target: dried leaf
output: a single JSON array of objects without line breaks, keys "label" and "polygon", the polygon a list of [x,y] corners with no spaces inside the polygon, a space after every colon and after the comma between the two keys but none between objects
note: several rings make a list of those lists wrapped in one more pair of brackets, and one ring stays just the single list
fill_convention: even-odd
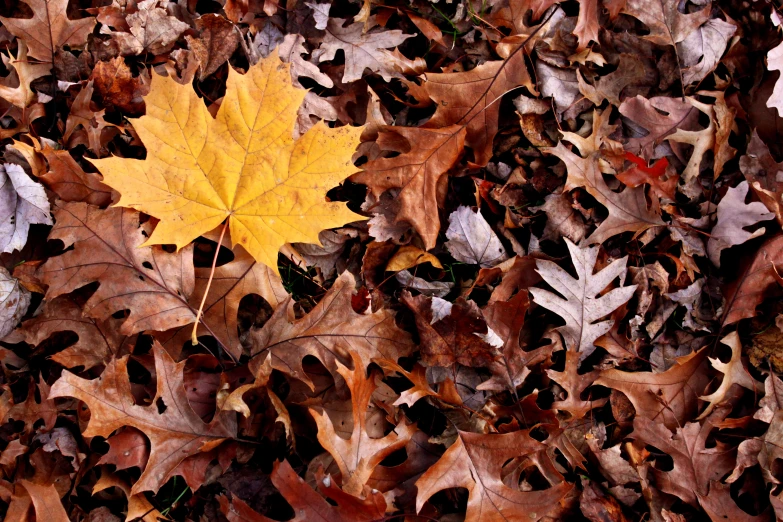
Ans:
[{"label": "dried leaf", "polygon": [[713,367],[717,370],[724,374],[720,387],[710,394],[699,398],[709,403],[707,407],[697,419],[702,419],[708,416],[718,404],[724,401],[732,385],[736,384],[752,391],[761,391],[759,385],[751,376],[744,364],[741,358],[742,352],[742,348],[737,332],[732,332],[720,341],[731,348],[731,358],[728,363],[724,363],[717,358],[710,358]]},{"label": "dried leaf", "polygon": [[142,53],[161,54],[171,49],[174,44],[181,34],[189,28],[187,24],[168,14],[165,9],[158,7],[158,1],[139,2],[139,10],[127,16],[126,20],[128,31],[114,31],[110,33],[119,46],[120,52],[123,56],[134,56]]},{"label": "dried leaf", "polygon": [[386,456],[405,446],[416,430],[416,425],[402,421],[388,434],[382,438],[371,438],[365,429],[367,406],[376,387],[373,375],[368,379],[365,374],[366,370],[362,360],[358,355],[353,355],[354,370],[350,370],[345,366],[337,362],[337,371],[344,379],[351,392],[351,399],[353,411],[353,429],[351,435],[347,440],[337,435],[331,419],[324,413],[310,409],[318,427],[318,441],[334,458],[341,472],[342,488],[349,495],[359,496],[374,470]]},{"label": "dried leaf", "polygon": [[96,22],[95,18],[89,17],[73,20],[69,18],[66,12],[68,5],[68,0],[22,0],[32,11],[34,17],[27,19],[0,17],[0,21],[12,34],[25,41],[30,47],[30,56],[43,61],[51,61],[56,50],[67,45],[74,48],[85,44]]},{"label": "dried leaf", "polygon": [[394,222],[407,221],[412,225],[422,238],[426,249],[434,248],[440,227],[439,210],[444,196],[442,187],[448,171],[461,156],[467,130],[456,125],[436,130],[413,128],[389,128],[387,134],[396,134],[405,139],[410,145],[410,150],[392,158],[379,158],[363,165],[363,171],[350,177],[351,181],[367,185],[377,199],[386,191],[395,188],[401,189],[396,199],[401,206]]},{"label": "dried leaf", "polygon": [[739,277],[725,289],[726,303],[722,321],[724,325],[732,324],[742,319],[756,316],[756,307],[776,288],[780,278],[777,266],[783,254],[783,236],[776,236],[765,242],[755,254],[751,262],[746,268],[742,269]]},{"label": "dried leaf", "polygon": [[28,59],[28,50],[24,40],[19,40],[17,52],[16,56],[11,59],[2,54],[2,61],[6,68],[15,71],[19,84],[16,88],[5,85],[0,85],[0,97],[6,100],[17,107],[24,109],[30,105],[35,101],[37,96],[30,86],[31,82],[39,78],[49,75],[51,70],[51,64],[43,63],[31,63]]},{"label": "dried leaf", "polygon": [[88,381],[65,370],[59,380],[53,385],[49,395],[50,399],[67,396],[76,398],[86,403],[92,415],[83,436],[88,437],[99,436],[108,437],[116,430],[125,426],[133,427],[143,432],[150,441],[151,448],[148,462],[141,476],[131,489],[131,494],[147,491],[156,492],[168,480],[175,469],[185,458],[214,448],[226,439],[236,437],[236,423],[223,415],[217,415],[210,423],[206,423],[194,412],[185,395],[183,376],[185,362],[175,363],[158,343],[153,348],[157,381],[157,392],[151,404],[147,406],[135,404],[127,371],[128,357],[116,359],[109,363],[100,378]]},{"label": "dried leaf", "polygon": [[697,398],[704,389],[709,381],[706,371],[707,350],[703,349],[689,355],[678,358],[674,366],[662,373],[644,372],[626,372],[616,369],[604,370],[594,384],[608,387],[623,392],[633,404],[637,418],[643,417],[657,423],[661,423],[671,429],[681,425],[686,419],[693,418],[697,411]]},{"label": "dried leaf", "polygon": [[210,13],[196,19],[195,24],[200,33],[198,38],[189,36],[185,37],[199,64],[199,81],[202,81],[213,73],[228,60],[239,45],[241,37],[239,32],[231,22],[219,15]]},{"label": "dried leaf", "polygon": [[480,212],[475,212],[469,207],[461,206],[449,216],[449,227],[446,232],[447,241],[444,245],[455,260],[470,264],[477,264],[483,268],[490,268],[509,258],[505,249],[500,241]]},{"label": "dried leaf", "polygon": [[22,249],[27,242],[30,225],[39,224],[52,225],[49,203],[43,186],[31,179],[19,165],[6,163],[0,167],[0,252],[11,252]]},{"label": "dried leaf", "polygon": [[715,226],[711,230],[707,246],[707,251],[712,262],[717,267],[721,267],[721,252],[727,248],[744,243],[765,233],[765,227],[758,228],[753,232],[749,232],[743,229],[763,221],[769,220],[775,217],[774,213],[768,212],[764,204],[758,202],[744,203],[749,189],[747,181],[743,181],[737,187],[729,189],[717,207],[717,218]]},{"label": "dried leaf", "polygon": [[0,341],[15,328],[27,311],[30,301],[31,296],[29,291],[21,285],[17,279],[13,278],[5,268],[0,267]]},{"label": "dried leaf", "polygon": [[342,50],[345,56],[345,70],[341,81],[346,84],[356,81],[362,78],[365,69],[369,69],[374,73],[379,73],[385,81],[390,81],[392,77],[399,74],[387,66],[388,59],[381,50],[397,46],[414,35],[407,35],[398,30],[389,30],[381,31],[375,30],[365,31],[365,23],[354,23],[344,26],[347,20],[339,18],[330,18],[326,28],[326,34],[320,47],[313,54],[314,60],[318,63],[334,60],[337,51]]},{"label": "dried leaf", "polygon": [[637,287],[633,285],[613,289],[602,295],[598,295],[604,290],[619,276],[622,283],[625,278],[627,258],[617,259],[597,273],[593,273],[600,247],[579,248],[565,238],[577,276],[576,279],[552,261],[544,260],[537,260],[537,271],[547,283],[565,298],[540,288],[530,288],[534,302],[556,313],[566,321],[566,325],[558,328],[565,340],[568,350],[579,352],[581,361],[595,350],[594,341],[607,332],[613,326],[614,320],[595,322],[609,314],[630,299]]},{"label": "dried leaf", "polygon": [[524,430],[505,434],[487,435],[458,431],[458,438],[446,451],[438,462],[424,473],[416,482],[417,489],[416,512],[420,512],[426,501],[434,494],[444,489],[462,487],[467,489],[469,496],[465,520],[502,521],[513,519],[519,514],[524,513],[527,520],[535,521],[544,518],[573,487],[564,480],[541,491],[521,491],[504,484],[501,476],[502,468],[508,460],[521,456],[527,456],[543,450],[545,446],[531,437]]},{"label": "dried leaf", "polygon": [[251,330],[251,355],[256,357],[268,350],[271,354],[272,367],[304,382],[312,387],[312,382],[302,368],[302,359],[308,355],[313,355],[332,371],[337,371],[337,361],[348,363],[357,355],[365,368],[372,359],[380,357],[394,360],[409,353],[413,347],[409,336],[395,325],[393,311],[382,309],[370,314],[359,314],[352,310],[351,301],[355,286],[354,277],[345,271],[311,312],[301,319],[294,319],[294,303],[290,298],[281,304],[263,328]]}]

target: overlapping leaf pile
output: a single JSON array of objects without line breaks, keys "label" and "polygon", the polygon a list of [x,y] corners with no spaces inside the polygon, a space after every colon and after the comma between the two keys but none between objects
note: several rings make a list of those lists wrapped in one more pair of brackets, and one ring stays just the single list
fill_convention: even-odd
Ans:
[{"label": "overlapping leaf pile", "polygon": [[783,518],[783,300],[783,149],[779,135],[783,106],[781,15],[776,3],[651,0],[505,0],[446,2],[294,1],[28,0],[0,5],[0,141],[0,387],[0,518],[11,521],[213,520],[218,521],[542,520],[767,521]]}]

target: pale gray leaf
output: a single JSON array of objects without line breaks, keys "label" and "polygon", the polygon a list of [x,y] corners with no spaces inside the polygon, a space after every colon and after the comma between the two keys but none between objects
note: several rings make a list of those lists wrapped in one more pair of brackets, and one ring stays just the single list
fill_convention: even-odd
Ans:
[{"label": "pale gray leaf", "polygon": [[329,12],[331,7],[331,3],[326,3],[320,4],[313,2],[307,2],[304,4],[312,9],[315,22],[315,29],[322,30],[326,29],[329,18]]},{"label": "pale gray leaf", "polygon": [[707,245],[708,256],[715,266],[720,267],[720,257],[722,250],[737,245],[764,234],[765,228],[760,228],[753,232],[747,232],[744,228],[766,220],[775,219],[775,214],[768,211],[763,203],[758,202],[744,203],[749,189],[748,181],[744,181],[736,187],[729,189],[717,207],[717,221],[711,232]]},{"label": "pale gray leaf", "polygon": [[686,67],[683,70],[683,79],[686,85],[695,82],[701,82],[717,65],[726,49],[729,39],[733,36],[737,29],[735,25],[716,18],[709,20],[696,31],[691,32],[678,46],[680,57]]},{"label": "pale gray leaf", "polygon": [[508,258],[506,251],[499,239],[480,212],[474,212],[470,207],[461,206],[449,216],[449,226],[446,233],[448,240],[444,245],[456,260],[470,264],[477,264],[484,268],[491,268]]},{"label": "pale gray leaf", "polygon": [[13,278],[5,268],[0,267],[0,340],[7,335],[14,329],[26,312],[30,302],[30,292],[21,285],[17,279]]},{"label": "pale gray leaf", "polygon": [[418,291],[423,295],[433,297],[444,297],[450,292],[454,284],[449,282],[429,282],[421,278],[413,276],[408,270],[397,272],[396,278],[399,283],[404,286]]},{"label": "pale gray leaf", "polygon": [[625,280],[627,257],[615,260],[598,273],[593,273],[598,253],[599,247],[580,248],[564,237],[577,275],[577,279],[552,261],[544,260],[537,260],[537,271],[550,286],[561,295],[539,288],[529,288],[534,302],[560,316],[566,321],[566,325],[558,328],[564,339],[569,350],[580,352],[580,361],[595,350],[594,341],[599,337],[609,331],[613,324],[613,320],[596,321],[608,315],[628,301],[636,290],[637,285],[626,286],[613,289],[603,295],[597,295],[619,276],[621,283]]},{"label": "pale gray leaf", "polygon": [[52,224],[49,202],[43,186],[30,178],[18,164],[5,164],[0,169],[0,252],[7,253],[23,248],[27,241],[30,224]]},{"label": "pale gray leaf", "polygon": [[379,73],[386,82],[400,75],[388,62],[388,56],[379,50],[393,48],[415,35],[404,34],[399,30],[373,30],[365,32],[365,23],[354,23],[344,27],[345,19],[330,18],[326,30],[326,34],[320,48],[313,52],[313,57],[316,62],[321,63],[335,59],[336,51],[343,50],[345,57],[345,68],[342,80],[345,84],[360,80],[366,68],[375,73]]}]

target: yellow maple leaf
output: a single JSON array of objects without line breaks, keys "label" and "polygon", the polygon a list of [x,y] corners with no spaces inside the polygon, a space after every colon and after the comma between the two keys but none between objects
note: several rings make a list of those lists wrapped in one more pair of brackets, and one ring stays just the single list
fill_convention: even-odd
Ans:
[{"label": "yellow maple leaf", "polygon": [[146,103],[146,115],[134,121],[134,127],[148,151],[144,160],[115,157],[92,161],[104,176],[104,183],[121,193],[117,205],[134,208],[161,220],[145,245],[175,244],[179,249],[228,219],[232,241],[240,244],[257,260],[277,271],[277,254],[280,247],[289,242],[319,243],[318,232],[365,218],[348,210],[345,203],[327,201],[325,193],[355,171],[351,158],[363,129],[359,127],[328,128],[321,121],[296,141],[292,133],[298,109],[307,92],[292,85],[289,67],[274,53],[242,75],[229,68],[226,94],[214,119],[190,85],[182,86],[169,77],[154,76]]}]

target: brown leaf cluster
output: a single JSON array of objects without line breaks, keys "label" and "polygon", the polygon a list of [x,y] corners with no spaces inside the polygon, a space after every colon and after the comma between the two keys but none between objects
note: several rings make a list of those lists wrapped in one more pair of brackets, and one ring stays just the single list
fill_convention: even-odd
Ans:
[{"label": "brown leaf cluster", "polygon": [[[463,520],[467,522],[555,520],[626,521],[734,520],[759,522],[783,519],[783,305],[783,150],[778,136],[783,112],[783,16],[773,3],[654,0],[518,0],[427,2],[225,0],[221,2],[23,0],[0,5],[0,425],[0,519],[41,522],[140,520],[283,521]],[[181,248],[146,244],[159,224],[155,217],[116,205],[123,196],[91,161],[112,157],[139,160],[157,153],[137,118],[145,116],[152,86],[165,75],[198,96],[205,117],[218,115],[228,99],[242,117],[246,91],[227,96],[227,85],[271,54],[281,57],[301,95],[292,140],[323,122],[361,135],[350,177],[321,196],[367,218],[319,234],[320,245],[282,239],[276,268],[260,263],[217,228]],[[281,165],[291,160],[270,142],[264,152]],[[178,153],[198,156],[199,150],[174,150],[166,160],[174,170]],[[307,189],[323,186],[323,172],[306,177]],[[326,138],[307,153],[329,155]],[[193,122],[178,122],[185,136]],[[226,167],[211,157],[214,172]]]}]

